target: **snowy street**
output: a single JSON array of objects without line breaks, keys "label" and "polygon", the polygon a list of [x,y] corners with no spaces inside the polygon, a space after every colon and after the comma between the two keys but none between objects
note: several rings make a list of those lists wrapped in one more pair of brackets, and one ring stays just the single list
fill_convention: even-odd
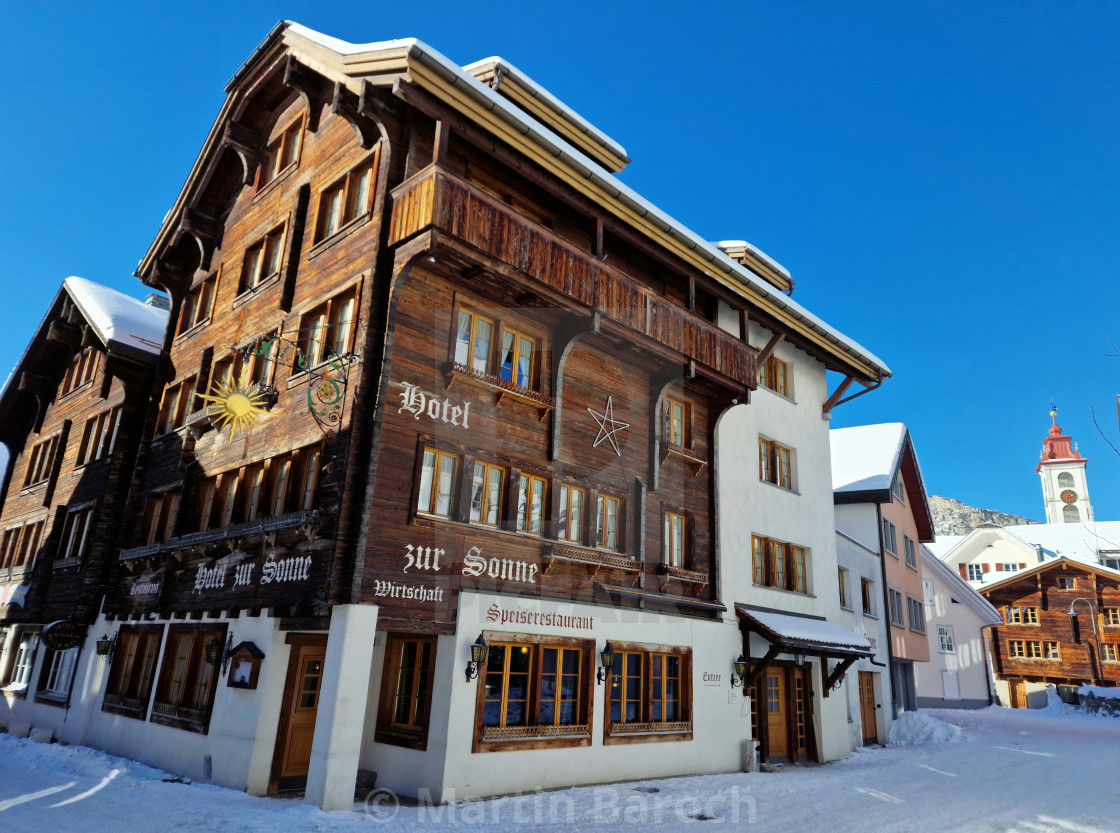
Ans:
[{"label": "snowy street", "polygon": [[[101,831],[271,831],[435,831],[476,827],[487,831],[589,829],[627,824],[668,831],[745,827],[768,831],[812,830],[915,833],[961,831],[1004,831],[1008,833],[1114,833],[1120,829],[1120,793],[1115,786],[1120,767],[1120,719],[991,708],[980,711],[935,711],[927,713],[960,727],[957,740],[868,749],[831,765],[781,768],[773,773],[734,774],[615,784],[432,807],[397,804],[393,795],[376,792],[353,813],[325,813],[297,801],[257,798],[207,785],[176,783],[163,772],[84,748],[42,745],[0,734],[0,828],[6,832],[51,830],[57,833]],[[957,734],[949,727],[941,726],[939,736]]]}]

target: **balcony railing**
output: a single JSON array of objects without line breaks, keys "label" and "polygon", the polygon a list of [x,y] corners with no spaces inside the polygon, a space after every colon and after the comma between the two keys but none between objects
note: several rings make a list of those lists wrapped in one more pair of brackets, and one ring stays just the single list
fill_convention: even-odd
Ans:
[{"label": "balcony railing", "polygon": [[432,226],[512,266],[529,277],[711,369],[718,374],[752,388],[756,385],[755,352],[748,344],[568,242],[478,188],[432,164],[393,190],[394,207],[390,223],[390,243],[398,243]]},{"label": "balcony railing", "polygon": [[232,525],[210,530],[204,530],[170,538],[166,541],[123,550],[120,554],[120,560],[128,560],[150,557],[175,550],[221,542],[227,540],[260,536],[273,532],[319,524],[320,520],[320,509],[310,509],[293,512],[258,520]]}]

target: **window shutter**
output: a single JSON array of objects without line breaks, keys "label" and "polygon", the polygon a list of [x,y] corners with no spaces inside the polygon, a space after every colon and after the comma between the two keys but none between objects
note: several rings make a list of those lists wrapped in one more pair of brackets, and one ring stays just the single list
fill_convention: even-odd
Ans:
[{"label": "window shutter", "polygon": [[1020,563],[1019,565],[1019,569],[1021,570],[1025,570],[1027,568],[1027,564],[1025,563]]},{"label": "window shutter", "polygon": [[981,569],[982,573],[986,573],[990,572],[990,569],[991,565],[986,563],[985,563],[981,565]]},{"label": "window shutter", "polygon": [[967,565],[963,563],[959,565],[959,571],[961,578],[968,580],[967,579]]},{"label": "window shutter", "polygon": [[996,571],[998,572],[1002,572],[1003,570],[1003,564],[1001,563],[996,563]]}]

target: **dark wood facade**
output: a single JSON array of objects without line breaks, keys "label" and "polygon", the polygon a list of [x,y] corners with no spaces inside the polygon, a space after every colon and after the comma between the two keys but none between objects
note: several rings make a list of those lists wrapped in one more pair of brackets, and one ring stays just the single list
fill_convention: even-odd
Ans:
[{"label": "dark wood facade", "polygon": [[[1120,574],[1064,558],[1042,564],[978,591],[1002,613],[1003,624],[991,629],[996,675],[1013,685],[1020,681],[1072,685],[1089,684],[1107,686],[1120,685]],[[1069,616],[1071,606],[1077,615]]]}]

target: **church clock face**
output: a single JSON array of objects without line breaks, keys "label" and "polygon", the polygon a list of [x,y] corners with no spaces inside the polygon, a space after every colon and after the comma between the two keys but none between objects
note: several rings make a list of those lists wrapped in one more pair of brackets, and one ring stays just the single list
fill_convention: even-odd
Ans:
[{"label": "church clock face", "polygon": [[1071,504],[1077,501],[1078,497],[1077,493],[1069,488],[1060,492],[1060,499],[1067,504]]}]

